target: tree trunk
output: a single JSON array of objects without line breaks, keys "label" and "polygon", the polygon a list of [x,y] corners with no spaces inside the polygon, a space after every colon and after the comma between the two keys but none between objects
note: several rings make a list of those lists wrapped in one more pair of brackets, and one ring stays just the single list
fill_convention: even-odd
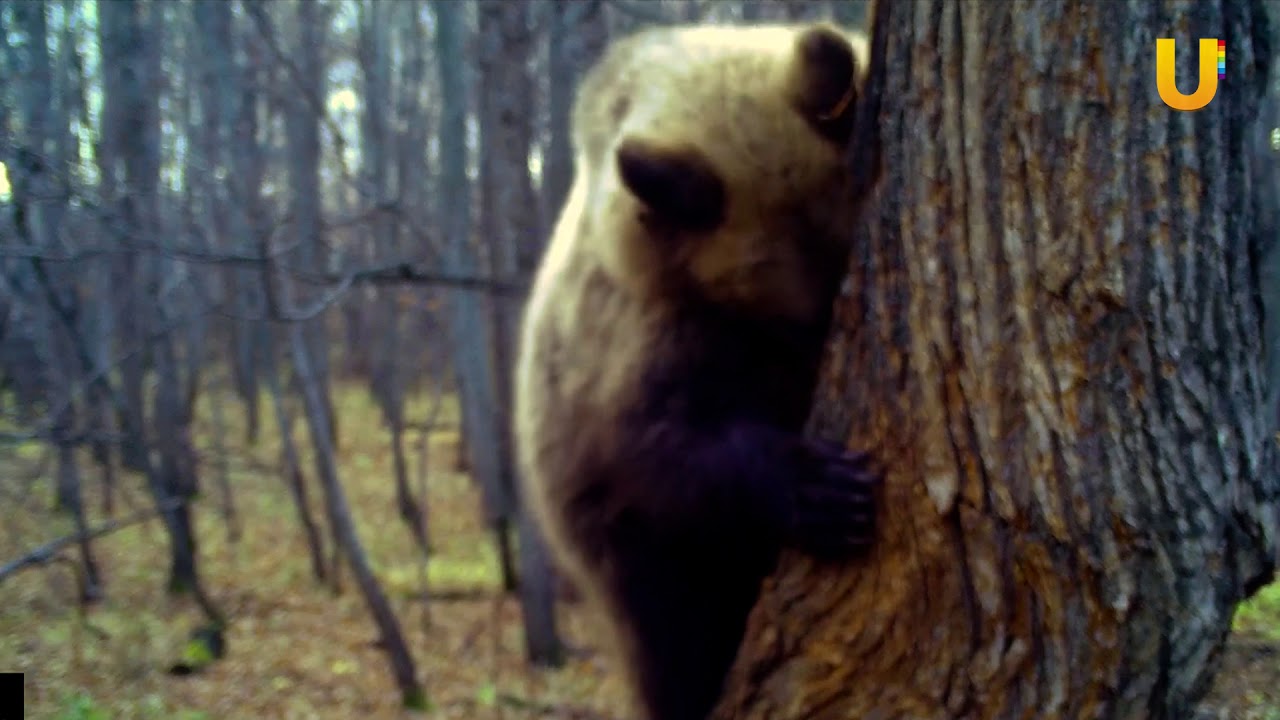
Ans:
[{"label": "tree trunk", "polygon": [[[511,492],[502,481],[498,447],[499,439],[504,430],[497,411],[496,370],[487,342],[492,335],[491,316],[485,312],[484,298],[477,292],[459,289],[450,298],[450,333],[459,388],[460,409],[469,467],[482,492],[487,524],[496,531],[505,579],[511,567],[508,532],[514,516]],[[466,138],[467,96],[465,77],[466,27],[459,2],[439,0],[432,5],[436,14],[436,45],[441,86],[440,170],[443,186],[441,194],[441,225],[446,245],[446,268],[459,275],[474,275],[479,267],[472,242],[471,187],[467,173]]]},{"label": "tree trunk", "polygon": [[[161,131],[159,94],[154,92],[161,67],[161,43],[164,35],[163,6],[129,2],[98,2],[99,42],[102,49],[104,95],[99,164],[107,191],[117,193],[120,221],[115,240],[124,244],[162,243],[168,236],[160,222]],[[155,258],[144,254],[123,254],[115,281],[125,299],[117,309],[118,346],[127,353],[120,365],[121,389],[117,389],[101,374],[93,382],[109,394],[123,434],[122,462],[143,473],[156,506],[166,506],[176,498],[193,498],[195,490],[194,455],[189,442],[189,414],[184,411],[171,334],[159,339],[157,356],[162,374],[156,393],[159,463],[152,462],[146,423],[144,381],[147,367],[142,350],[148,343],[157,308],[166,309],[161,297],[162,271]],[[161,515],[169,535],[171,568],[169,590],[176,592],[193,592],[211,621],[221,625],[221,616],[200,585],[189,504],[164,509]],[[76,340],[77,353],[84,368],[96,367],[82,338]],[[74,333],[76,325],[72,318],[63,318],[66,328]]]},{"label": "tree trunk", "polygon": [[[529,110],[534,102],[533,87],[528,70],[533,38],[530,28],[531,4],[484,0],[479,5],[481,147],[485,148],[481,176],[483,197],[487,202],[482,225],[489,250],[491,276],[502,278],[532,277],[538,257],[538,200],[527,165],[534,134]],[[551,564],[535,524],[527,519],[516,488],[516,465],[510,429],[513,369],[520,305],[515,297],[491,297],[489,304],[492,319],[491,354],[496,370],[495,384],[499,430],[495,446],[503,491],[515,500],[514,530],[518,539],[519,584],[528,659],[536,665],[557,666],[563,662],[564,652],[556,624]]]},{"label": "tree trunk", "polygon": [[[218,82],[222,99],[219,104],[223,124],[229,134],[223,157],[230,170],[224,183],[232,211],[229,221],[232,231],[231,245],[251,254],[258,246],[258,235],[262,234],[261,188],[265,165],[258,139],[259,86],[263,81],[255,60],[260,50],[254,33],[248,32],[241,35],[246,57],[244,62],[219,65]],[[270,330],[265,322],[249,319],[232,321],[233,342],[232,365],[237,393],[243,403],[246,419],[246,439],[251,445],[257,442],[260,425],[259,380],[262,364],[266,362],[261,349]],[[250,268],[237,270],[230,278],[232,292],[242,313],[250,317],[261,315],[265,307],[264,290],[257,272]],[[229,5],[215,1],[207,3],[216,19],[210,34],[219,35],[225,21],[227,34],[234,35]],[[227,59],[234,59],[231,40],[217,42],[228,49]]]},{"label": "tree trunk", "polygon": [[[179,385],[174,335],[168,335],[157,342],[156,355],[157,382],[155,391],[153,416],[157,427],[164,429],[156,434],[155,446],[158,451],[158,469],[166,497],[193,501],[199,491],[194,454],[189,440],[190,428],[184,421],[184,413],[178,393]],[[168,587],[173,593],[185,593],[194,589],[198,583],[197,571],[198,551],[189,504],[184,503],[174,511],[177,521],[175,525],[176,533],[171,548],[171,571]]]},{"label": "tree trunk", "polygon": [[57,475],[60,494],[63,494],[63,501],[74,522],[76,533],[80,536],[77,544],[81,562],[80,600],[82,604],[95,602],[103,598],[103,588],[100,571],[92,550],[92,542],[88,534],[89,526],[87,521],[82,498],[82,483],[74,449],[70,444],[64,442],[57,445]]},{"label": "tree trunk", "polygon": [[[322,201],[320,167],[322,151],[320,135],[320,114],[308,98],[324,98],[326,90],[327,66],[325,48],[330,9],[317,2],[303,2],[296,5],[293,44],[298,69],[297,86],[290,89],[286,123],[290,156],[288,184],[292,192],[290,200],[298,264],[312,273],[324,273],[327,269],[321,206]],[[331,422],[327,429],[335,434],[331,439],[335,449],[339,447],[337,422],[329,380],[329,345],[325,319],[322,315],[304,324],[303,330],[321,398]],[[301,306],[314,300],[314,293],[301,288],[296,298]]]},{"label": "tree trunk", "polygon": [[1280,129],[1280,93],[1272,91],[1264,98],[1257,123],[1251,135],[1253,158],[1256,163],[1252,177],[1256,232],[1259,282],[1264,310],[1264,348],[1267,358],[1266,374],[1270,390],[1265,404],[1269,410],[1268,420],[1275,427],[1280,427],[1280,163],[1280,137],[1273,136],[1273,131]]},{"label": "tree trunk", "polygon": [[212,431],[211,443],[214,456],[213,461],[215,478],[219,489],[220,508],[227,534],[228,544],[236,544],[241,539],[242,529],[235,504],[234,492],[230,480],[229,451],[226,445],[226,430],[227,426],[224,409],[224,392],[220,384],[209,393]]},{"label": "tree trunk", "polygon": [[279,430],[285,480],[306,540],[313,576],[317,582],[324,583],[329,575],[325,562],[322,535],[312,514],[300,457],[294,438],[291,417],[284,403],[284,396],[277,370],[277,363],[273,353],[264,350],[262,370]]},{"label": "tree trunk", "polygon": [[[293,49],[297,55],[298,77],[292,79],[297,85],[286,94],[285,117],[286,141],[289,152],[288,172],[289,202],[299,265],[312,272],[325,271],[320,166],[322,150],[320,138],[320,117],[308,98],[324,96],[325,76],[325,57],[321,45],[326,41],[327,9],[314,2],[303,2],[294,6]],[[312,364],[313,379],[329,422],[323,428],[332,433],[336,427],[328,379],[328,343],[322,315],[305,322],[301,332],[306,344],[306,356]],[[341,590],[341,519],[328,515],[332,554],[328,577],[335,593]],[[314,289],[300,288],[293,299],[298,306],[314,301]],[[324,482],[323,457],[313,437],[314,458],[317,476]],[[305,397],[306,390],[300,368],[295,368],[293,379],[294,391]],[[269,13],[269,8],[253,8],[264,19]],[[336,450],[336,436],[331,436],[328,443]],[[332,512],[334,505],[326,503],[327,511]]]},{"label": "tree trunk", "polygon": [[[396,8],[390,4],[373,2],[360,6],[359,58],[364,84],[364,109],[361,116],[361,165],[365,183],[379,204],[393,204],[392,182],[398,161],[393,143],[393,118],[386,110],[392,106],[392,25],[390,13]],[[373,339],[375,350],[370,377],[371,391],[389,428],[397,510],[424,560],[429,553],[425,519],[411,488],[403,439],[405,427],[405,395],[401,335],[402,314],[398,298],[399,288],[381,288],[373,299],[377,323],[367,321],[360,323]],[[400,241],[395,219],[390,213],[378,212],[372,222],[372,246],[374,255],[400,257]],[[400,92],[417,92],[419,83],[403,88]],[[359,353],[365,358],[369,358],[367,344]],[[349,304],[362,310],[368,305]]]},{"label": "tree trunk", "polygon": [[559,634],[555,610],[557,579],[546,544],[531,514],[522,510],[517,520],[518,554],[520,573],[520,593],[522,606],[526,656],[529,662],[537,666],[553,668],[562,666],[566,659],[566,646]]},{"label": "tree trunk", "polygon": [[308,424],[330,518],[334,524],[334,536],[351,569],[357,585],[380,634],[380,645],[385,650],[405,708],[422,709],[426,706],[425,692],[418,680],[415,665],[394,612],[371,566],[356,532],[350,509],[337,472],[328,413],[309,353],[305,336],[297,323],[288,327],[289,342],[303,396]]},{"label": "tree trunk", "polygon": [[[111,444],[103,440],[95,440],[92,444],[92,457],[100,469],[101,495],[101,513],[109,519],[115,516],[115,497],[117,486],[115,459]],[[102,398],[102,393],[95,384],[87,393],[93,420],[89,426],[92,432],[104,434],[111,432],[113,425],[108,401]]]},{"label": "tree trunk", "polygon": [[[213,234],[214,242],[226,249],[252,253],[254,246],[251,217],[258,200],[258,175],[247,158],[256,152],[253,79],[254,71],[248,63],[237,63],[232,3],[213,0],[200,0],[191,7],[197,30],[199,57],[202,127],[199,135],[207,144],[205,160],[214,171],[204,173],[206,201],[218,203],[211,219],[219,231]],[[226,294],[239,317],[228,320],[231,347],[229,361],[234,389],[244,407],[247,443],[257,444],[260,421],[258,349],[263,323],[253,318],[261,313],[256,272],[252,268],[230,267],[221,272]]]},{"label": "tree trunk", "polygon": [[[878,543],[865,560],[829,570],[788,555],[759,602],[718,718],[1189,718],[1208,685],[1237,603],[1274,575],[1280,502],[1263,359],[1250,201],[1248,136],[1269,63],[1261,1],[1178,3],[963,2],[923,0],[880,5],[869,95],[882,101],[878,120],[859,131],[882,138],[884,177],[860,234],[814,412],[813,431],[873,452],[887,469]],[[1225,37],[1228,73],[1211,104],[1199,112],[1176,112],[1162,103],[1152,81],[1155,37]],[[1197,52],[1181,53],[1178,78],[1198,78]]]},{"label": "tree trunk", "polygon": [[[570,133],[573,89],[582,73],[596,62],[609,38],[609,31],[604,4],[591,2],[569,3],[553,0],[549,7],[547,104],[548,108],[548,133],[541,186],[542,220],[539,242],[550,236],[560,208],[567,196],[572,179],[573,163]],[[544,246],[539,245],[528,249],[538,257]]]}]

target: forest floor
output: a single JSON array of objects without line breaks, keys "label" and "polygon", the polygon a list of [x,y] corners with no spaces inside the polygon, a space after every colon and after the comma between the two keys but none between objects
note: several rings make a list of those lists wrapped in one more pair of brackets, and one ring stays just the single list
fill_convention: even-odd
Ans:
[{"label": "forest floor", "polygon": [[[480,521],[479,499],[465,476],[453,471],[457,435],[437,431],[428,442],[428,509],[434,554],[425,565],[396,513],[388,437],[366,392],[352,388],[338,394],[341,475],[365,546],[399,617],[432,706],[425,715],[404,712],[366,610],[348,575],[339,597],[312,581],[306,550],[287,491],[278,473],[279,437],[266,429],[255,447],[246,446],[240,412],[227,400],[224,454],[242,536],[232,543],[222,511],[209,407],[202,402],[198,436],[204,489],[196,515],[203,577],[211,593],[231,618],[227,658],[202,673],[180,679],[165,672],[180,656],[187,633],[202,620],[192,602],[165,597],[166,544],[157,520],[113,533],[94,544],[106,581],[107,596],[82,618],[75,603],[75,581],[66,562],[25,571],[0,585],[0,670],[26,672],[26,717],[68,720],[440,718],[522,720],[526,718],[623,718],[623,691],[601,656],[575,651],[565,669],[533,671],[524,663],[520,611],[516,600],[501,596],[495,548]],[[1217,685],[1202,718],[1280,720],[1280,587],[1277,583],[1240,611]],[[70,522],[51,513],[50,463],[41,448],[0,449],[0,466],[7,470],[0,497],[0,563],[71,531]],[[590,628],[578,605],[566,605],[560,615],[562,633],[574,648],[591,648]],[[148,506],[138,478],[125,478],[118,501],[121,515]],[[101,522],[99,483],[94,476],[86,482],[93,523]],[[409,436],[411,468],[417,486],[418,442]],[[322,517],[318,487],[311,496],[316,518]],[[301,447],[307,446],[302,422],[294,428]],[[426,417],[425,407],[410,407],[410,417]],[[271,409],[264,400],[262,419],[266,428]]]}]

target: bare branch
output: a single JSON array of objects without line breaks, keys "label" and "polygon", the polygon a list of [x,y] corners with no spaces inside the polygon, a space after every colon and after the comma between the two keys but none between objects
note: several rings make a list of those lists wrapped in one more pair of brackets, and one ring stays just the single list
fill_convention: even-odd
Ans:
[{"label": "bare branch", "polygon": [[340,284],[344,292],[350,285],[371,284],[380,286],[403,285],[434,286],[466,290],[486,291],[495,294],[520,296],[528,291],[528,283],[524,281],[434,272],[416,267],[412,261],[393,261],[385,264],[356,269],[340,274],[319,274],[302,270],[275,260],[296,248],[296,242],[283,248],[272,249],[269,255],[191,249],[155,244],[140,244],[87,248],[70,253],[22,247],[0,247],[0,258],[4,256],[41,261],[50,264],[73,263],[101,256],[134,253],[153,253],[170,259],[199,264],[254,266],[272,262],[273,268],[299,281],[316,285]]},{"label": "bare branch", "polygon": [[170,497],[159,502],[154,506],[125,517],[107,522],[93,529],[59,538],[36,548],[24,555],[0,567],[0,582],[24,569],[45,565],[56,561],[60,552],[68,546],[89,540],[93,540],[114,532],[143,522],[161,514],[177,509],[187,502],[184,498]]},{"label": "bare branch", "polygon": [[[522,280],[457,275],[429,271],[413,267],[409,262],[398,262],[385,265],[361,269],[349,274],[353,283],[367,283],[380,286],[389,285],[417,285],[446,287],[463,290],[479,290],[501,295],[522,295],[528,292],[528,283]],[[296,278],[304,281],[317,277],[299,273],[290,273]],[[323,281],[332,282],[336,280],[331,276],[325,276]]]}]

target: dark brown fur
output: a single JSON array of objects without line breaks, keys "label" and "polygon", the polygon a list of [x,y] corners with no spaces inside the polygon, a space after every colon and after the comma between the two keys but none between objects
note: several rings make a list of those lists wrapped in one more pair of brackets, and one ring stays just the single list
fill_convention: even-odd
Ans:
[{"label": "dark brown fur", "polygon": [[822,558],[844,559],[867,545],[873,530],[872,476],[864,456],[802,437],[835,292],[843,276],[857,198],[849,198],[843,156],[866,49],[859,39],[820,25],[808,28],[694,28],[651,31],[617,44],[583,82],[575,114],[577,177],[542,265],[527,310],[517,378],[516,430],[527,502],[539,519],[561,564],[586,597],[605,613],[648,719],[701,720],[711,711],[740,643],[747,616],[782,547],[792,546]]}]

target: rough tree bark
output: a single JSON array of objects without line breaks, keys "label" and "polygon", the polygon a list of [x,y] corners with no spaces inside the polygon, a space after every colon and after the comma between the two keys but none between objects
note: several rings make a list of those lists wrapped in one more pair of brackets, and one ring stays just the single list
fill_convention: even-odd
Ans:
[{"label": "rough tree bark", "polygon": [[[884,175],[862,227],[816,402],[813,431],[874,452],[887,469],[880,538],[867,559],[832,570],[790,556],[766,587],[718,716],[724,718],[1188,718],[1208,686],[1236,604],[1274,575],[1280,496],[1266,397],[1257,276],[1252,267],[1249,134],[1270,60],[1260,2],[919,2],[880,5],[870,91],[883,105],[859,134],[881,134]],[[1156,37],[1227,39],[1227,74],[1211,104],[1200,112],[1175,112],[1160,101],[1152,75]],[[1184,85],[1198,77],[1196,53],[1182,51],[1177,68]]]},{"label": "rough tree bark", "polygon": [[[1280,427],[1280,163],[1280,137],[1272,137],[1280,128],[1280,94],[1272,90],[1263,100],[1257,124],[1251,133],[1252,155],[1257,164],[1252,173],[1256,233],[1259,282],[1264,310],[1264,347],[1267,357],[1266,375],[1270,382],[1266,405],[1270,411],[1269,419],[1275,427]],[[1271,16],[1273,24],[1278,19],[1274,12]],[[1273,71],[1272,82],[1274,87],[1275,75]],[[1277,30],[1273,27],[1273,38]]]}]

